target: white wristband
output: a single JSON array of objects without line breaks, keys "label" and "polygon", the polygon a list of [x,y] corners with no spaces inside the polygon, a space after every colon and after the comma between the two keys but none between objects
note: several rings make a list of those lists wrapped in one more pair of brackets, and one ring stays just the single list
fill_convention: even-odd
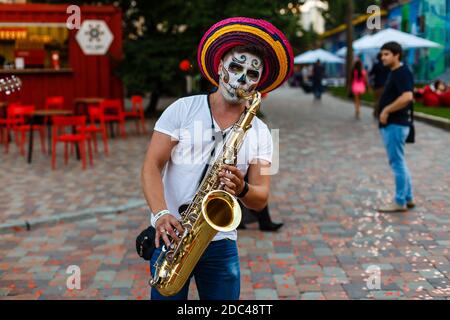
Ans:
[{"label": "white wristband", "polygon": [[157,213],[154,217],[154,222],[156,225],[157,220],[163,216],[167,214],[170,214],[170,211],[166,209],[164,210],[162,210]]}]

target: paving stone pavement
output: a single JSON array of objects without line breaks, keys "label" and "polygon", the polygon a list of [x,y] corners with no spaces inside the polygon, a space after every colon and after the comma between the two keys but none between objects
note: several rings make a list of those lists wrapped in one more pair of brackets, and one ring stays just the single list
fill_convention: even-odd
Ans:
[{"label": "paving stone pavement", "polygon": [[[51,156],[41,153],[38,137],[35,137],[33,160],[31,164],[27,164],[26,159],[20,156],[17,146],[12,145],[8,154],[4,153],[3,146],[0,151],[0,181],[9,188],[2,188],[0,195],[0,224],[10,224],[20,221],[27,221],[46,218],[57,214],[78,212],[84,209],[95,208],[125,206],[143,198],[139,185],[140,171],[155,119],[146,121],[149,131],[148,135],[136,134],[134,121],[127,122],[127,139],[108,139],[110,155],[106,157],[103,151],[103,144],[100,139],[98,154],[94,154],[94,167],[88,166],[86,170],[82,170],[80,161],[76,161],[74,156],[70,157],[68,164],[64,166],[63,157],[63,145],[57,145],[57,161],[56,170],[51,171]],[[173,98],[163,98],[158,105],[159,111],[169,104]]]},{"label": "paving stone pavement", "polygon": [[[255,224],[239,232],[239,248],[241,271],[241,299],[450,299],[449,229],[450,141],[448,132],[420,123],[416,123],[417,143],[406,147],[407,162],[412,172],[417,208],[402,214],[379,214],[373,208],[392,198],[393,180],[370,109],[363,108],[361,121],[354,119],[351,104],[326,95],[321,102],[313,102],[311,95],[304,95],[300,90],[284,87],[270,94],[261,107],[271,129],[279,129],[279,172],[272,177],[270,207],[272,219],[285,221],[285,226],[277,233],[260,233]],[[23,231],[0,235],[0,299],[148,299],[148,264],[138,258],[134,246],[135,235],[148,224],[148,211],[143,207],[123,212]],[[103,205],[117,205],[132,199],[142,199],[138,176],[148,139],[143,136],[131,136],[126,139],[114,139],[112,156],[97,161],[94,168],[82,172],[75,161],[53,173],[49,169],[49,159],[39,155],[31,166],[24,165],[21,158],[2,155],[1,180],[10,191],[0,193],[1,221],[32,215],[43,216]],[[69,265],[78,265],[81,271],[81,290],[69,290],[66,286]],[[373,272],[374,266],[380,269],[380,288],[373,287]],[[195,282],[192,282],[189,297],[196,300]]]}]

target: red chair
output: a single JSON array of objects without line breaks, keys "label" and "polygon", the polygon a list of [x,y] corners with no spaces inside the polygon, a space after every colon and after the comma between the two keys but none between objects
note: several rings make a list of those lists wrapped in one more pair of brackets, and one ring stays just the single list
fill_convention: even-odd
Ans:
[{"label": "red chair", "polygon": [[125,111],[124,113],[126,118],[134,118],[136,121],[136,132],[138,133],[140,132],[139,125],[141,126],[143,133],[147,133],[145,122],[143,103],[143,99],[142,96],[137,95],[133,95],[131,98],[131,102],[132,106],[131,111]]},{"label": "red chair", "polygon": [[440,106],[440,95],[432,91],[425,91],[423,95],[423,104],[426,106],[434,107],[436,106]]},{"label": "red chair", "polygon": [[[14,134],[16,143],[19,147],[21,155],[25,156],[25,150],[26,136],[30,129],[33,130],[38,131],[40,135],[40,140],[42,152],[45,154],[46,153],[45,140],[45,127],[42,125],[34,125],[30,128],[31,125],[26,124],[26,118],[31,116],[36,108],[32,105],[11,104],[8,108],[7,112],[6,127],[6,136],[8,137],[12,131]],[[9,145],[8,140],[6,143],[6,153],[8,153]]]},{"label": "red chair", "polygon": [[86,168],[86,157],[85,146],[87,142],[89,155],[90,164],[93,165],[92,150],[89,137],[90,136],[83,133],[73,133],[76,128],[83,128],[86,124],[86,116],[53,116],[52,149],[52,169],[56,169],[56,145],[59,141],[64,143],[64,156],[65,164],[68,164],[68,143],[74,144],[78,144],[83,170]]},{"label": "red chair", "polygon": [[7,134],[6,125],[4,125],[2,121],[5,119],[0,119],[0,144],[4,144],[5,145],[5,149],[8,147],[6,146],[9,141],[7,140],[9,139]]},{"label": "red chair", "polygon": [[6,109],[7,111],[7,106],[4,106],[0,111],[2,111],[2,117],[0,117],[0,144],[4,144],[5,148],[5,152],[7,152],[8,145],[9,141],[9,137],[7,129],[8,120],[7,115]]},{"label": "red chair", "polygon": [[60,110],[64,109],[64,97],[62,96],[49,96],[51,97],[46,97],[45,102],[45,108],[46,110],[51,109],[60,109]]},{"label": "red chair", "polygon": [[447,91],[440,96],[440,99],[441,105],[448,107],[450,107],[450,90],[448,91]]},{"label": "red chair", "polygon": [[[98,133],[102,135],[104,150],[105,154],[108,155],[108,147],[107,132],[105,120],[101,108],[96,105],[88,105],[88,111],[89,115],[91,124],[84,127],[76,128],[81,133],[89,134],[93,141],[94,145],[94,149],[96,153],[98,152],[97,147],[97,140],[96,136]],[[99,126],[95,125],[97,121]]]},{"label": "red chair", "polygon": [[[51,109],[52,110],[56,109],[59,110],[63,110],[64,108],[64,97],[62,96],[48,96],[50,97],[46,97],[45,102],[44,109],[47,110]],[[48,117],[45,117],[44,122],[46,125],[48,121]]]},{"label": "red chair", "polygon": [[0,119],[0,144],[4,144],[5,146],[5,153],[7,150],[8,145],[9,141],[9,138],[7,128],[8,118],[7,120],[6,113],[4,119],[2,116]]},{"label": "red chair", "polygon": [[126,135],[125,130],[125,116],[122,107],[120,99],[104,99],[100,104],[100,108],[106,123],[117,123],[122,137],[125,138]]}]

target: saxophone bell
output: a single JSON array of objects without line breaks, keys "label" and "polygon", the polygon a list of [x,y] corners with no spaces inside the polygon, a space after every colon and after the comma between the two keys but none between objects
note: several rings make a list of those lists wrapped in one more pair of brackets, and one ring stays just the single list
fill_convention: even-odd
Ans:
[{"label": "saxophone bell", "polygon": [[236,229],[240,222],[242,215],[239,203],[237,201],[231,194],[223,190],[212,190],[204,198],[202,202],[202,214],[209,226],[219,232],[228,232]]}]

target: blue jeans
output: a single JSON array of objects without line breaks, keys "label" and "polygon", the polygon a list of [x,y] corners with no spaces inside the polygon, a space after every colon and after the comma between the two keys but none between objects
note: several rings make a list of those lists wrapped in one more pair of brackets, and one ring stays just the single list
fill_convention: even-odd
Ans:
[{"label": "blue jeans", "polygon": [[322,96],[323,89],[321,84],[313,84],[313,88],[312,88],[315,99],[321,99],[321,94]]},{"label": "blue jeans", "polygon": [[[212,241],[202,255],[185,285],[179,293],[170,297],[166,297],[160,294],[155,288],[151,287],[151,300],[187,300],[189,291],[189,285],[190,279],[194,276],[200,300],[238,300],[240,293],[240,269],[237,245],[235,240],[224,239],[217,241]],[[154,265],[161,251],[161,245],[153,254],[150,263],[151,274],[153,275],[155,271]]]},{"label": "blue jeans", "polygon": [[404,205],[413,199],[413,194],[411,176],[404,157],[404,148],[406,139],[409,133],[410,127],[401,125],[390,124],[385,127],[382,127],[380,130],[384,145],[387,152],[389,163],[394,174],[396,187],[395,194],[395,202],[400,205]]}]

